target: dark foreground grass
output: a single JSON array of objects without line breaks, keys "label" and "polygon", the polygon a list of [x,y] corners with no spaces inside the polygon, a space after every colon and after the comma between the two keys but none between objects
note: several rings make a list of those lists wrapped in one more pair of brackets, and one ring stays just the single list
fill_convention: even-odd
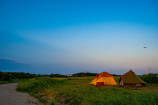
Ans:
[{"label": "dark foreground grass", "polygon": [[[17,89],[18,90],[30,93],[32,95],[38,98],[43,102],[47,104],[58,104],[83,105],[134,105],[132,104],[139,105],[157,105],[158,103],[158,93],[157,88],[158,90],[158,85],[156,84],[151,87],[148,84],[148,87],[142,88],[124,88],[117,86],[101,86],[97,87],[97,86],[88,85],[88,83],[93,79],[90,77],[81,77],[79,78],[75,77],[77,78],[60,79],[42,78],[38,78],[27,81],[20,82]],[[114,78],[118,80],[118,77]]]}]

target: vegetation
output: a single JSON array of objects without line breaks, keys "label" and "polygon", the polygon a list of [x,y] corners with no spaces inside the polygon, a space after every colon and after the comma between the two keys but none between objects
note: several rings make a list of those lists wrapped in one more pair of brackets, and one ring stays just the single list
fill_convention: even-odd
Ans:
[{"label": "vegetation", "polygon": [[14,80],[4,81],[0,81],[0,84],[4,84],[11,83],[19,82],[21,80],[17,79],[12,79]]},{"label": "vegetation", "polygon": [[[125,104],[132,105],[134,104],[139,105],[154,105],[158,104],[158,85],[157,74],[155,74],[141,75],[140,78],[144,80],[144,81],[148,83],[147,87],[139,88],[128,88],[116,86],[97,86],[89,85],[89,82],[93,79],[96,74],[97,73],[78,73],[74,74],[70,77],[68,77],[64,75],[57,74],[45,75],[39,75],[26,73],[8,72],[0,72],[0,84],[15,82],[21,80],[17,88],[18,91],[26,92],[33,96],[37,98],[42,102],[49,105],[58,104],[79,105],[79,104],[84,105],[115,105],[115,104],[122,105],[127,105]],[[118,83],[119,81],[120,76],[114,76],[114,78]]]},{"label": "vegetation", "polygon": [[9,83],[19,82],[20,80],[32,78],[37,76],[39,75],[26,73],[20,72],[1,72],[0,70],[0,84],[4,84]]},{"label": "vegetation", "polygon": [[21,72],[1,72],[0,70],[0,84],[4,84],[8,83],[19,82],[21,80],[25,79],[29,79],[39,77],[66,77],[68,76],[57,74],[43,75],[38,74],[37,76],[37,74],[33,74]]},{"label": "vegetation", "polygon": [[56,74],[50,74],[49,77],[68,77],[66,75]]},{"label": "vegetation", "polygon": [[73,74],[72,77],[79,77],[92,76],[96,76],[97,73],[91,73],[85,72],[81,72],[79,73]]},{"label": "vegetation", "polygon": [[0,81],[10,81],[14,79],[21,79],[32,78],[36,76],[36,74],[25,73],[21,72],[1,72],[0,70]]},{"label": "vegetation", "polygon": [[158,74],[150,73],[151,74],[141,75],[140,77],[141,79],[148,83],[158,83],[158,77],[157,76]]},{"label": "vegetation", "polygon": [[[52,105],[55,104],[62,104],[77,105],[81,104],[82,105],[117,105],[134,105],[132,104],[141,105],[154,105],[158,104],[158,84],[154,84],[150,86],[142,88],[127,88],[116,86],[95,86],[87,84],[94,78],[92,77],[78,77],[60,78],[40,77],[38,78],[34,78],[27,81],[22,81],[18,86],[17,90],[27,92],[36,97],[42,102]],[[114,77],[117,82],[119,78],[120,77],[116,76],[118,77]]]},{"label": "vegetation", "polygon": [[47,88],[56,84],[57,83],[62,83],[65,81],[63,80],[54,79],[47,77],[39,77],[31,79],[29,81],[27,80],[21,81],[17,88],[17,90],[27,92],[33,93],[32,92],[34,93],[35,91],[35,93],[44,89],[45,88]]},{"label": "vegetation", "polygon": [[[96,76],[98,74],[96,73],[83,72],[79,72],[81,73],[76,73],[71,76],[74,77],[79,77],[92,76]],[[112,74],[111,75],[115,76],[119,76],[121,75]]]}]

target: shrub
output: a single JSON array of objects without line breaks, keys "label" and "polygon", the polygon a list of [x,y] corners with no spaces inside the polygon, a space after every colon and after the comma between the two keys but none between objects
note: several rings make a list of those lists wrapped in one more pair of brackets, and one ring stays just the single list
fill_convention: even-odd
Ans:
[{"label": "shrub", "polygon": [[145,75],[141,75],[140,78],[146,82],[149,83],[158,83],[158,81],[157,74],[152,73]]},{"label": "shrub", "polygon": [[65,80],[60,80],[54,79],[47,77],[39,77],[31,80],[27,80],[20,82],[20,83],[17,88],[17,90],[25,92],[31,92],[29,93],[34,92],[38,92],[43,89],[45,88],[49,88],[47,87],[52,86],[57,83],[63,83],[64,81]]}]

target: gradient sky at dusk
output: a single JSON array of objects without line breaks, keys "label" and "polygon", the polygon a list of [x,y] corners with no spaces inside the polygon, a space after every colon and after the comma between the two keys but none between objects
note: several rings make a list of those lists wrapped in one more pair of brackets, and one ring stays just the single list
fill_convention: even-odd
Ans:
[{"label": "gradient sky at dusk", "polygon": [[[38,73],[45,74],[54,73],[65,74],[69,72],[73,73],[80,72],[94,72],[98,73],[104,71],[115,74],[122,74],[131,69],[138,74],[145,74],[147,69],[151,69],[151,72],[158,73],[158,0],[0,0],[0,69],[1,71]],[[145,46],[148,48],[143,48]]]}]

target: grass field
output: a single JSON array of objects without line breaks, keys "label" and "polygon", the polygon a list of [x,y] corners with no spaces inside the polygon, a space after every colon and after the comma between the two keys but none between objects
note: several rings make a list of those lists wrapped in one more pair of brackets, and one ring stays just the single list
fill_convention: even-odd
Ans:
[{"label": "grass field", "polygon": [[[59,104],[80,105],[78,104],[85,105],[134,105],[132,104],[139,105],[157,105],[158,103],[158,84],[147,84],[147,87],[139,88],[127,88],[116,86],[95,86],[87,84],[94,78],[92,77],[81,77],[63,78],[59,78],[39,77],[41,78],[36,78],[28,80],[23,81],[22,80],[18,86],[17,90],[30,93],[33,96],[37,98],[42,102],[48,105]],[[116,81],[118,81],[120,77],[114,77]]]},{"label": "grass field", "polygon": [[0,84],[5,84],[18,82],[21,80],[19,79],[12,79],[14,80],[6,81],[0,81]]}]

